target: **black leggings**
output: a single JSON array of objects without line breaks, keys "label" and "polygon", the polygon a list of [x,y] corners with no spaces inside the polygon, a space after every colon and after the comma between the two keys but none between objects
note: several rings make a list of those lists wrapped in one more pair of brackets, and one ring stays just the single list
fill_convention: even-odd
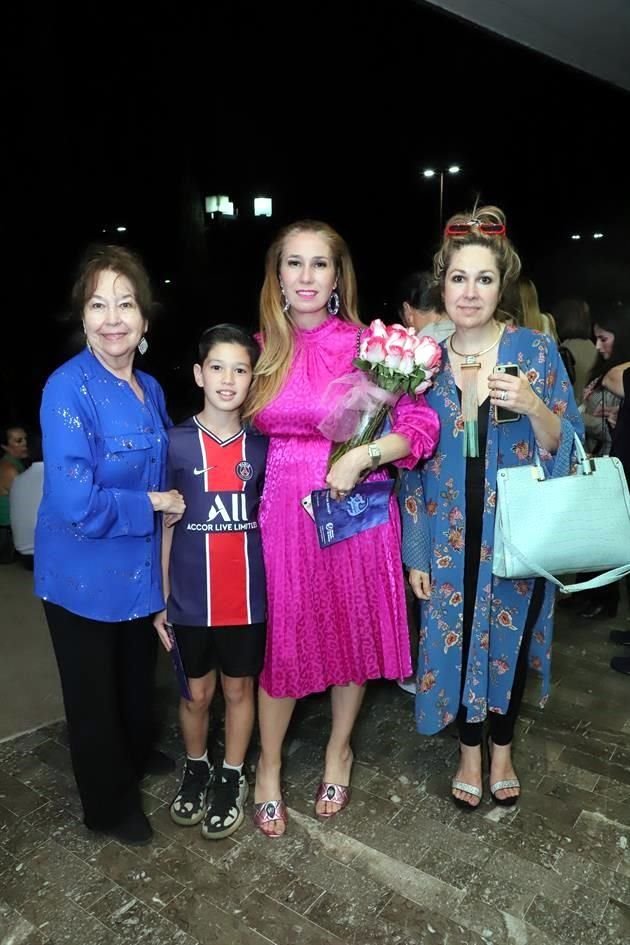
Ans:
[{"label": "black leggings", "polygon": [[128,814],[141,809],[139,783],[153,740],[153,694],[155,662],[157,654],[157,635],[149,617],[116,623],[106,623],[79,616],[45,600],[44,608],[59,669],[67,722],[72,765],[84,812],[84,822],[90,829],[105,830],[115,826]]},{"label": "black leggings", "polygon": [[[520,708],[527,678],[528,658],[532,631],[540,612],[544,597],[545,584],[544,579],[536,579],[530,603],[516,665],[510,700],[506,714],[488,712],[489,735],[493,743],[501,746],[511,744],[513,737],[515,724]],[[463,649],[462,656],[462,683],[457,723],[461,743],[468,746],[477,746],[481,744],[483,736],[483,722],[470,723],[466,721],[466,707],[461,703],[471,638],[472,613],[474,609],[475,597],[474,592],[464,599]]]},{"label": "black leggings", "polygon": [[[481,550],[485,485],[485,437],[488,421],[486,404],[480,411],[480,439],[484,444],[479,457],[467,459],[466,480],[466,537],[464,571],[463,631],[462,652],[462,672],[459,710],[457,716],[457,723],[461,742],[468,746],[480,746],[483,735],[483,723],[468,723],[466,719],[467,709],[461,704],[466,674],[476,594]],[[531,634],[543,604],[545,585],[544,578],[535,581],[518,656],[507,714],[502,715],[495,712],[489,712],[489,734],[494,744],[507,745],[512,741],[516,719],[519,712],[526,681]]]}]

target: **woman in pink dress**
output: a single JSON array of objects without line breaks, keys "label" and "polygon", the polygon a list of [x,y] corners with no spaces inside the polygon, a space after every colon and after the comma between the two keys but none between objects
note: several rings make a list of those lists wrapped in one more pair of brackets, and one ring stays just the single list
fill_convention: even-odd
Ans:
[{"label": "woman in pink dress", "polygon": [[408,469],[433,452],[438,438],[438,419],[421,397],[403,396],[393,410],[391,432],[369,445],[350,450],[326,473],[331,444],[317,429],[331,405],[323,397],[330,382],[352,370],[361,326],[357,311],[356,279],[348,248],[339,235],[325,223],[304,221],[289,226],[279,234],[267,253],[265,278],[260,299],[262,353],[257,369],[258,381],[249,413],[255,425],[271,438],[260,516],[268,592],[268,624],[266,656],[259,689],[260,754],[255,791],[255,824],[269,837],[279,837],[286,829],[287,813],[280,790],[281,749],[296,699],[331,688],[332,727],[326,751],[323,778],[315,798],[315,812],[324,818],[334,815],[347,805],[353,754],[349,743],[368,679],[385,678],[394,680],[409,676],[411,668],[401,555],[399,518],[395,500],[391,500],[389,522],[323,549],[319,548],[315,525],[300,503],[312,490],[331,487],[333,499],[349,494],[368,469],[372,480],[389,478],[384,467],[389,462]]}]

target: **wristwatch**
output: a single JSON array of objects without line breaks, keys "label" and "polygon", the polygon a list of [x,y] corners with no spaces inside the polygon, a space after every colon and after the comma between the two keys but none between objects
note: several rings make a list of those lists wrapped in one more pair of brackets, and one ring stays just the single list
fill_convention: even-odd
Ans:
[{"label": "wristwatch", "polygon": [[380,465],[381,459],[381,451],[379,447],[375,443],[371,443],[367,446],[368,452],[371,462],[371,469],[374,470]]}]

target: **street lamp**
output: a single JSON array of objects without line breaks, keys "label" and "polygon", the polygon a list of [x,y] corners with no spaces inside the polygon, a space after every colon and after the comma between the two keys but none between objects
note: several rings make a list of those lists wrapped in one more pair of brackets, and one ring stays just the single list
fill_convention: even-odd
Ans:
[{"label": "street lamp", "polygon": [[445,169],[437,170],[429,168],[423,170],[423,176],[426,178],[431,178],[439,176],[440,185],[439,194],[439,223],[440,235],[442,231],[443,221],[444,176],[446,174],[454,175],[459,173],[461,169],[459,165],[454,164],[449,166]]}]

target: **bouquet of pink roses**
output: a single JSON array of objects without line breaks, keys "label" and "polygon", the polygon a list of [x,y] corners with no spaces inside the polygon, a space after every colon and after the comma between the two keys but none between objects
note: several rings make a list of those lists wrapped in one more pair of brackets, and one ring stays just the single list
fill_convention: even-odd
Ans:
[{"label": "bouquet of pink roses", "polygon": [[375,319],[361,335],[357,358],[353,362],[361,373],[348,374],[332,382],[327,392],[333,396],[335,403],[331,412],[319,425],[319,430],[334,443],[329,459],[329,469],[340,457],[353,448],[372,442],[379,435],[388,412],[404,393],[415,394],[421,393],[429,387],[441,361],[441,348],[433,338],[417,334],[414,328],[407,328],[399,324],[387,326],[379,319]]}]

